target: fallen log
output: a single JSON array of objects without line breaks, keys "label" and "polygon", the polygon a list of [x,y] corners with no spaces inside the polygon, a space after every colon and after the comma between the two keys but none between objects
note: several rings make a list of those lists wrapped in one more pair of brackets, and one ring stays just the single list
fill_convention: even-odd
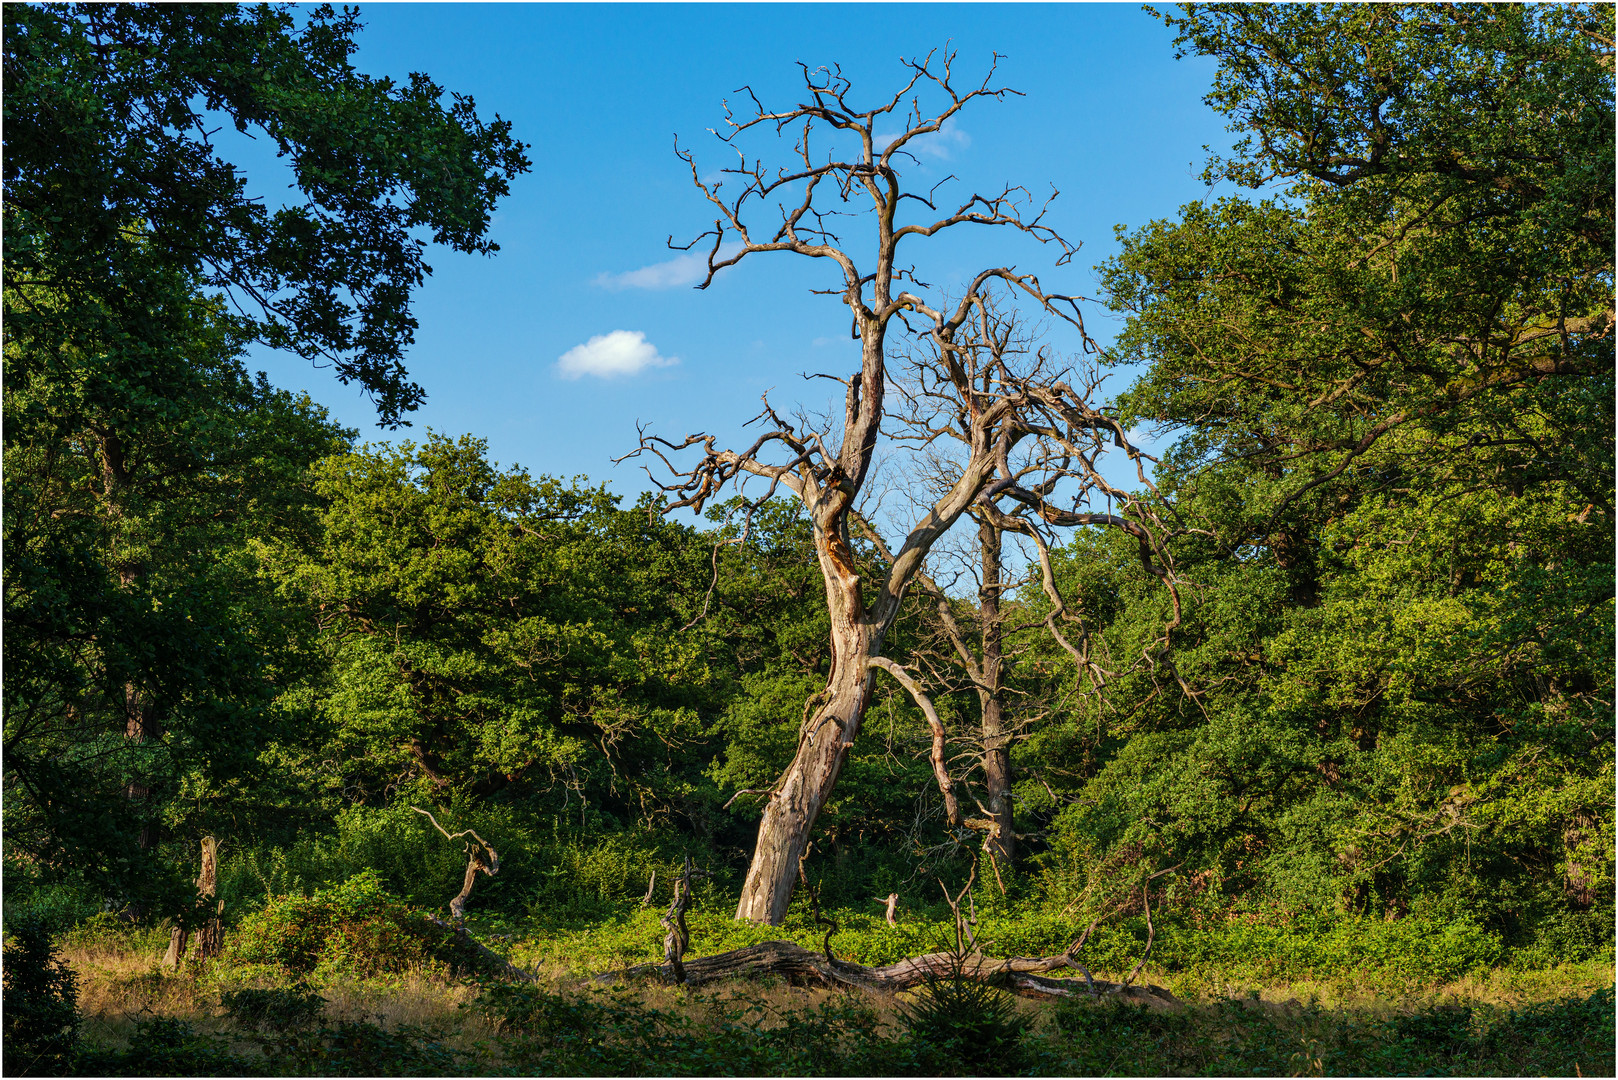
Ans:
[{"label": "fallen log", "polygon": [[[709,956],[683,960],[684,985],[693,986],[729,978],[775,974],[796,985],[816,985],[832,989],[853,988],[889,993],[912,989],[935,979],[952,977],[957,969],[962,977],[976,979],[1031,998],[1107,997],[1170,1008],[1179,1004],[1172,994],[1161,987],[1115,983],[1092,977],[1086,969],[1065,954],[1047,957],[994,959],[978,955],[958,959],[950,951],[931,953],[875,968],[833,958],[789,941],[769,941]],[[670,964],[647,964],[598,974],[594,980],[605,983],[643,978],[674,982]],[[1048,978],[1045,973],[1067,969],[1077,970],[1084,978]]]}]

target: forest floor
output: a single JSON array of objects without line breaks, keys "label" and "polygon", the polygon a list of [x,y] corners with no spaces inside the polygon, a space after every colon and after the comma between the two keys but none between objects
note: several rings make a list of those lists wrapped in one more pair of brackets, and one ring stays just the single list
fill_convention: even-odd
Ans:
[{"label": "forest floor", "polygon": [[[428,970],[367,979],[331,973],[299,980],[275,968],[219,962],[166,972],[158,964],[167,937],[160,929],[67,943],[62,955],[79,978],[86,1072],[158,1074],[164,1065],[188,1074],[467,1075],[988,1075],[1614,1075],[1612,963],[1588,962],[1535,971],[1481,970],[1439,982],[1360,975],[1281,981],[1146,969],[1147,981],[1172,991],[1179,1003],[1148,1010],[1126,1005],[1016,1000],[998,1026],[973,1032],[973,1044],[917,1040],[914,995],[845,994],[794,987],[772,977],[686,990],[654,984],[602,989],[581,976],[646,960],[645,916],[633,915],[623,925],[507,937],[485,928],[484,938],[541,977],[535,986],[490,990]],[[323,997],[305,1026],[245,1022],[225,1008],[223,995],[243,989],[289,991]],[[808,937],[782,929],[738,928],[729,937]],[[694,954],[735,947],[739,939],[701,949],[694,931]]]}]

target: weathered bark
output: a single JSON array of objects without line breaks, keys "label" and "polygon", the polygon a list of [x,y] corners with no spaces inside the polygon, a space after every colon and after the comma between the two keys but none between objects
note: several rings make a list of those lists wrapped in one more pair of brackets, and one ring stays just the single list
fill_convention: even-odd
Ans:
[{"label": "weathered bark", "polygon": [[977,689],[980,705],[984,779],[987,798],[985,807],[993,824],[984,846],[997,866],[1011,867],[1015,856],[1015,836],[1011,797],[1012,775],[1010,756],[1011,734],[1006,722],[1003,685],[1004,669],[1002,646],[1003,624],[1000,608],[1003,533],[988,520],[979,520],[979,538],[981,562],[980,603],[981,660]]},{"label": "weathered bark", "polygon": [[[201,922],[196,931],[197,947],[196,958],[205,960],[218,955],[222,948],[222,921],[223,899],[216,899],[218,842],[211,836],[201,840],[201,869],[196,883],[198,892],[196,906]],[[177,970],[185,956],[192,932],[189,919],[181,917],[171,931],[171,939],[164,960],[165,966]]]},{"label": "weathered bark", "polygon": [[853,573],[852,561],[822,556],[823,569],[829,563],[827,591],[831,605],[832,669],[819,706],[801,732],[795,756],[765,803],[754,852],[738,905],[736,918],[777,925],[784,919],[814,821],[832,792],[842,766],[859,731],[873,683],[866,664],[880,649],[880,638],[866,622],[859,596],[859,577]]},{"label": "weathered bark", "polygon": [[479,873],[492,876],[498,873],[500,864],[498,852],[471,829],[451,834],[441,826],[430,812],[411,806],[412,810],[428,818],[437,830],[451,840],[471,836],[476,843],[465,844],[468,861],[461,891],[451,899],[448,906],[458,924],[464,924],[466,907]]},{"label": "weathered bark", "polygon": [[[685,985],[694,986],[719,980],[772,974],[786,978],[789,982],[836,988],[854,988],[889,993],[915,988],[930,980],[949,976],[956,970],[957,958],[949,952],[930,953],[874,968],[828,957],[790,941],[770,941],[710,956],[683,961]],[[1172,1006],[1178,1002],[1167,989],[1147,985],[1131,986],[1091,977],[1081,965],[1065,954],[1038,958],[1012,957],[1003,960],[974,955],[959,964],[964,977],[1000,985],[1023,996],[1043,998],[1111,996]],[[621,979],[652,978],[667,980],[672,976],[667,964],[650,964],[599,974],[595,980],[608,983]],[[1048,972],[1073,969],[1085,977],[1060,979],[1045,977]]]},{"label": "weathered bark", "polygon": [[697,872],[691,859],[687,854],[680,876],[676,879],[674,893],[669,908],[659,921],[667,931],[664,942],[665,961],[668,965],[674,983],[682,985],[685,981],[685,975],[682,965],[682,957],[689,948],[690,935],[686,922],[686,913],[692,900],[691,885],[693,877]]}]

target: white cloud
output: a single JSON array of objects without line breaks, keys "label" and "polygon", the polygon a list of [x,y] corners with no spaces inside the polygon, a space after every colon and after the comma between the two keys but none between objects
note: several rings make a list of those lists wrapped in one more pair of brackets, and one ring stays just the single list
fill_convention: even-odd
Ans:
[{"label": "white cloud", "polygon": [[[708,253],[704,251],[685,253],[663,262],[652,264],[638,269],[620,273],[601,272],[593,281],[596,286],[613,291],[628,289],[660,290],[698,284],[706,277]],[[720,256],[728,258],[741,248],[739,244],[727,243],[721,249]]]},{"label": "white cloud", "polygon": [[[904,150],[919,157],[928,157],[943,161],[950,160],[956,151],[963,151],[971,146],[971,137],[958,127],[953,116],[944,122],[939,131],[915,138],[905,145]],[[877,147],[885,149],[901,136],[899,132],[873,132],[873,142]]]},{"label": "white cloud", "polygon": [[592,337],[585,343],[569,350],[558,359],[556,367],[558,373],[563,379],[576,380],[587,375],[602,378],[626,377],[636,375],[650,368],[670,367],[678,363],[678,358],[661,356],[655,346],[646,341],[645,334],[639,331],[616,330],[606,334]]}]

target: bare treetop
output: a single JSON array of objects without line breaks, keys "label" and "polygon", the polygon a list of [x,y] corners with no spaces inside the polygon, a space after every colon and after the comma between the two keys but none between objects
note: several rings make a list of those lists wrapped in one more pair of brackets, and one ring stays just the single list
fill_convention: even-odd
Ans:
[{"label": "bare treetop", "polygon": [[[979,86],[963,91],[956,86],[952,70],[955,52],[933,52],[923,59],[900,61],[912,72],[907,84],[883,103],[863,110],[849,102],[852,85],[839,68],[799,66],[809,100],[784,111],[768,110],[749,87],[742,87],[753,107],[752,115],[739,119],[727,100],[725,128],[711,132],[734,149],[739,163],[719,171],[721,176],[741,180],[740,191],[725,192],[726,180],[704,181],[691,150],[675,150],[691,169],[693,182],[719,214],[712,226],[685,245],[669,244],[679,251],[709,243],[707,276],[697,288],[707,288],[716,272],[762,251],[787,251],[838,263],[852,307],[867,285],[876,287],[862,314],[869,319],[886,318],[907,304],[904,297],[890,295],[893,280],[906,280],[927,288],[891,260],[899,241],[910,235],[930,236],[960,223],[1011,226],[1062,249],[1056,264],[1064,264],[1077,249],[1042,221],[1056,190],[1032,213],[1033,197],[1023,186],[1008,186],[991,195],[974,193],[950,211],[939,211],[936,191],[954,177],[944,177],[925,195],[901,190],[896,159],[916,157],[906,148],[915,140],[943,131],[944,125],[974,99],[1021,95],[1010,88],[991,86],[999,54]],[[863,273],[832,226],[831,218],[874,211],[881,223],[876,264]],[[747,132],[769,124],[779,138],[796,128],[791,165],[767,166],[761,157],[750,161],[737,142]],[[855,135],[861,145],[852,159],[841,159],[831,137],[820,151],[816,137],[826,128]],[[900,225],[896,220],[900,205],[908,199],[930,212],[920,223]],[[935,110],[923,109],[919,86],[940,91],[948,101]],[[880,119],[900,116],[906,128],[892,137],[877,133]],[[749,214],[763,211],[773,201],[780,221],[752,222]],[[828,191],[840,208],[824,205]],[[869,198],[869,206],[841,209]],[[726,251],[727,238],[741,246]]]}]

